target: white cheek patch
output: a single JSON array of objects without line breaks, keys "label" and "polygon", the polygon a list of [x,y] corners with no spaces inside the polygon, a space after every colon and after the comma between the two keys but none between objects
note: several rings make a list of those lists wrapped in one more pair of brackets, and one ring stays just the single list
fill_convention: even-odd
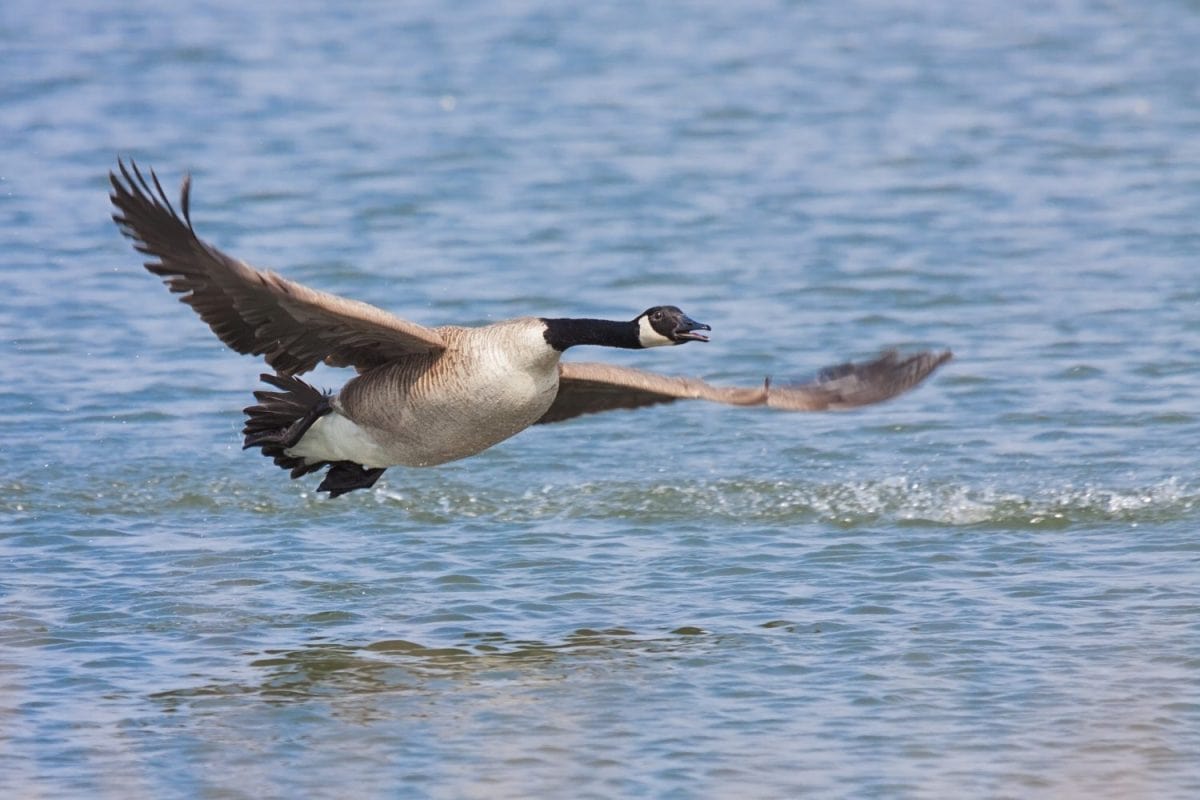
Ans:
[{"label": "white cheek patch", "polygon": [[643,316],[639,320],[639,342],[643,348],[678,344],[655,330],[650,323],[648,317]]}]

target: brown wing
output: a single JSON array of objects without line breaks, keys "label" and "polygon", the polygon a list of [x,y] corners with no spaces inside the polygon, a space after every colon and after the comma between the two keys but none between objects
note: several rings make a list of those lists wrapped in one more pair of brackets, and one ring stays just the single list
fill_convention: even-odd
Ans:
[{"label": "brown wing", "polygon": [[144,264],[151,273],[162,276],[172,292],[184,294],[181,300],[191,306],[223,342],[239,353],[261,355],[280,374],[299,374],[313,369],[321,360],[335,366],[356,366],[363,369],[416,353],[428,353],[446,348],[438,332],[401,319],[371,305],[309,288],[268,271],[261,271],[227,255],[196,237],[189,216],[190,176],[184,178],[181,191],[181,215],[176,213],[152,170],[152,189],[135,165],[119,162],[120,175],[109,173],[113,191],[110,197],[118,212],[112,216],[124,234],[134,241],[135,249],[158,259]]},{"label": "brown wing", "polygon": [[619,409],[630,409],[687,399],[699,399],[740,406],[763,405],[781,410],[798,411],[840,410],[880,402],[911,389],[952,356],[949,351],[940,353],[924,352],[902,358],[893,350],[870,362],[844,364],[822,370],[812,382],[793,385],[774,385],[768,380],[760,387],[718,387],[693,378],[667,376],[609,364],[564,362],[560,366],[560,386],[555,402],[538,423],[558,422],[581,415]]},{"label": "brown wing", "polygon": [[903,357],[895,350],[890,350],[870,362],[846,363],[821,370],[813,380],[803,384],[770,386],[767,401],[768,407],[790,411],[837,411],[882,402],[914,388],[937,368],[952,358],[950,350],[937,353],[926,351]]}]

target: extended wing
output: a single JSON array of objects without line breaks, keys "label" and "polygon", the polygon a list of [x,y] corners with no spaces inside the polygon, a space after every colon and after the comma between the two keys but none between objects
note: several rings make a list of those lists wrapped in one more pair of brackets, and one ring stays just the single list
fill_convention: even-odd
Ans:
[{"label": "extended wing", "polygon": [[445,349],[445,344],[436,331],[401,319],[371,305],[308,288],[269,271],[261,271],[227,255],[196,237],[189,216],[190,175],[182,181],[180,215],[172,206],[152,170],[152,189],[135,164],[119,163],[120,174],[109,173],[113,189],[111,199],[118,212],[112,216],[124,234],[134,241],[136,249],[157,259],[144,264],[149,271],[164,278],[171,291],[185,295],[180,299],[191,306],[223,342],[239,353],[261,355],[279,374],[299,374],[310,370],[323,361],[334,366],[354,366],[363,369],[408,355]]},{"label": "extended wing", "polygon": [[775,385],[768,380],[758,387],[718,387],[694,378],[667,376],[609,364],[564,362],[560,366],[560,384],[557,399],[538,423],[558,422],[581,415],[619,409],[632,409],[684,399],[699,399],[740,406],[763,406],[790,411],[812,411],[841,410],[883,401],[913,388],[953,355],[948,351],[940,353],[924,352],[902,358],[896,351],[889,351],[873,361],[838,365],[823,370],[810,382],[791,385]]}]

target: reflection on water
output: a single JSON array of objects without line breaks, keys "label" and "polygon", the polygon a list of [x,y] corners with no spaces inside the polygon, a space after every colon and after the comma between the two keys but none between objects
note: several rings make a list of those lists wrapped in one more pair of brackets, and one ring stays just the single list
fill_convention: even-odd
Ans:
[{"label": "reflection on water", "polygon": [[552,669],[570,669],[573,659],[593,664],[638,655],[680,655],[713,646],[701,629],[685,625],[666,637],[646,638],[626,629],[576,630],[559,643],[511,638],[500,632],[465,633],[459,646],[429,647],[401,639],[383,640],[360,646],[315,640],[298,649],[241,653],[256,679],[248,682],[215,683],[154,693],[150,697],[172,712],[196,699],[235,698],[251,695],[269,702],[301,702],[314,699],[374,693],[446,691],[442,681],[470,681],[482,675],[514,671],[525,678]]}]

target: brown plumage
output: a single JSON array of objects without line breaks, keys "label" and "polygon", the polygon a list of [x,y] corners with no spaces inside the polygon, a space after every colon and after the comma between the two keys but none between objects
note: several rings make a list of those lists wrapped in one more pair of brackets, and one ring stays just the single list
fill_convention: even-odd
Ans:
[{"label": "brown plumage", "polygon": [[334,366],[353,366],[365,369],[414,354],[444,350],[444,343],[434,330],[400,319],[372,305],[308,288],[269,271],[257,270],[198,239],[189,218],[190,176],[184,178],[181,190],[181,216],[176,213],[155,174],[151,171],[152,189],[136,165],[119,162],[121,178],[110,172],[113,191],[110,198],[120,213],[112,215],[124,234],[134,240],[136,249],[157,259],[144,264],[149,271],[164,278],[170,291],[186,295],[181,300],[193,307],[221,341],[239,353],[260,355],[279,373],[288,375],[308,372],[323,360]]},{"label": "brown plumage", "polygon": [[[150,260],[144,265],[195,310],[221,340],[237,352],[261,356],[277,373],[262,378],[280,391],[256,391],[257,404],[246,409],[245,447],[257,447],[295,477],[329,466],[320,488],[335,495],[372,485],[389,465],[427,466],[473,455],[534,424],[552,423],[587,414],[696,399],[738,406],[760,406],[789,411],[838,410],[880,402],[911,389],[951,357],[950,351],[902,356],[891,350],[873,361],[832,366],[804,384],[717,387],[695,378],[673,377],[607,364],[559,362],[563,350],[578,345],[640,348],[707,340],[708,326],[695,322],[674,306],[655,306],[628,322],[586,319],[519,318],[476,328],[449,326],[431,328],[401,319],[372,305],[317,291],[226,255],[196,236],[190,218],[190,177],[183,180],[178,214],[152,170],[148,181],[135,164],[118,162],[118,171],[110,173],[115,223]],[[325,395],[296,377],[323,363],[359,371],[337,395]]]},{"label": "brown plumage", "polygon": [[759,387],[718,387],[695,378],[666,376],[626,367],[600,363],[564,362],[560,364],[560,386],[555,402],[538,423],[558,422],[581,415],[617,409],[632,409],[686,399],[698,399],[738,406],[760,406],[789,411],[837,411],[880,402],[912,388],[953,355],[948,351],[938,353],[924,352],[902,358],[897,351],[891,350],[871,362],[844,364],[822,370],[810,383],[774,386],[768,378]]}]

